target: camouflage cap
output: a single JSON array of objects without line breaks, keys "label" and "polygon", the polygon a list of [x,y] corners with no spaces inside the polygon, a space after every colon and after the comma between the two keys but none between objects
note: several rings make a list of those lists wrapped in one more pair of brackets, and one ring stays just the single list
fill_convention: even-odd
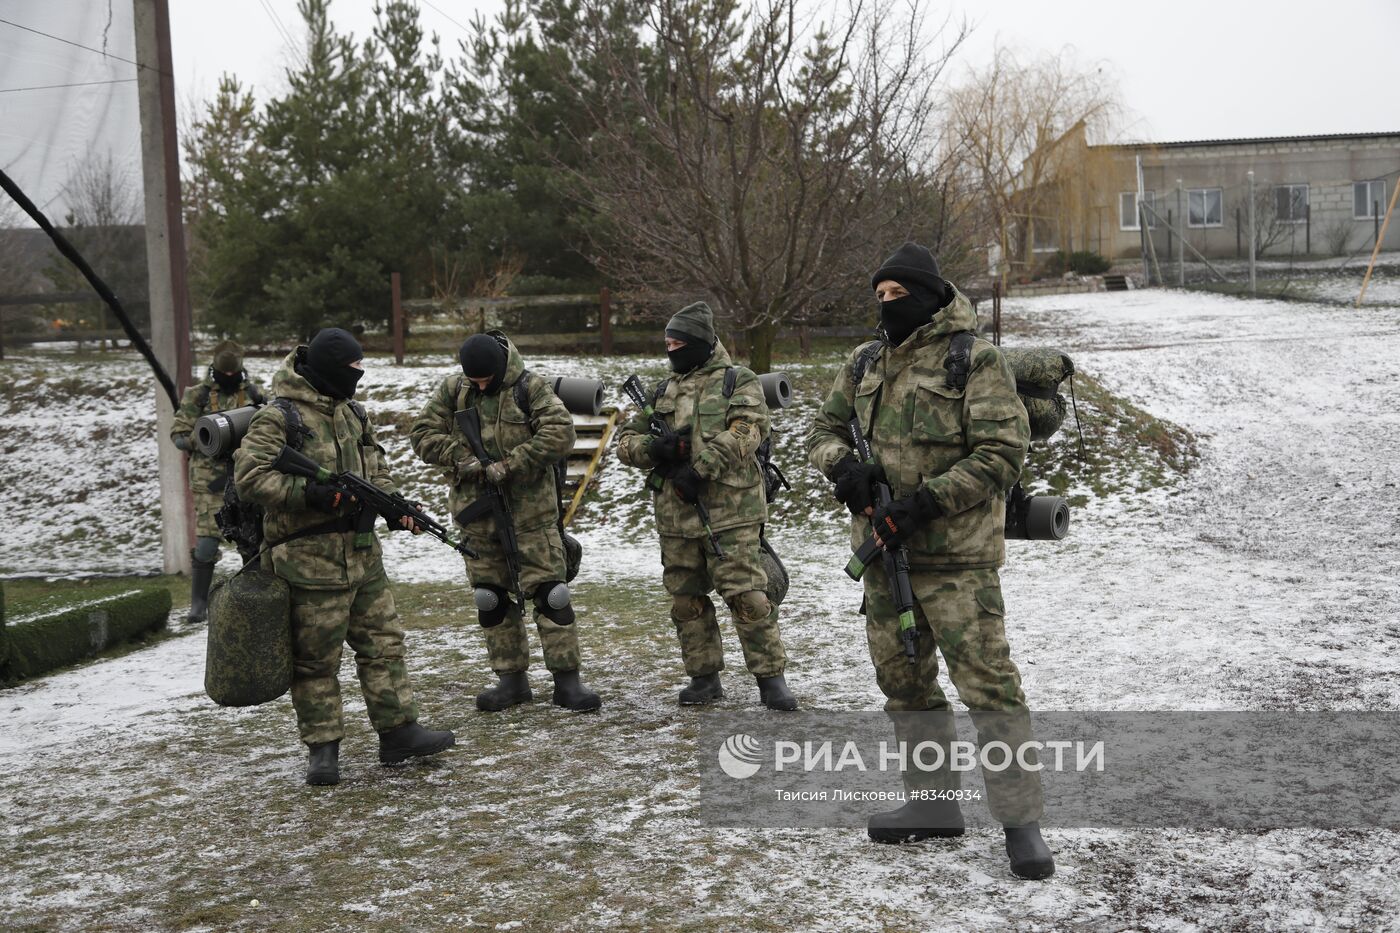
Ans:
[{"label": "camouflage cap", "polygon": [[698,340],[707,345],[713,344],[716,338],[713,312],[706,302],[701,301],[687,305],[671,318],[666,327],[666,336],[676,339],[689,341]]},{"label": "camouflage cap", "polygon": [[214,348],[212,367],[217,371],[227,373],[234,373],[243,369],[243,348],[233,340],[224,340]]}]

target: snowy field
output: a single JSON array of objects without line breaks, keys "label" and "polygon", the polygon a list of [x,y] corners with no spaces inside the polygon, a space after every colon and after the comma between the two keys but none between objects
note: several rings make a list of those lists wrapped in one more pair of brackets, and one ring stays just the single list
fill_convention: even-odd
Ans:
[{"label": "snowy field", "polygon": [[[1400,917],[1400,839],[1392,832],[1045,831],[1059,869],[1048,883],[1014,882],[997,832],[910,847],[877,847],[857,831],[715,831],[697,822],[693,757],[698,710],[677,710],[673,696],[682,679],[636,477],[612,463],[581,529],[587,553],[577,589],[587,676],[605,698],[601,715],[576,718],[542,704],[488,717],[471,709],[486,670],[455,555],[429,541],[396,535],[386,546],[391,576],[403,583],[411,663],[427,720],[458,730],[459,748],[429,764],[391,771],[377,767],[349,664],[342,786],[325,792],[299,784],[303,762],[287,700],[245,711],[217,710],[202,694],[203,637],[199,632],[0,693],[7,726],[0,736],[0,927],[11,929],[976,929],[1387,929]],[[1004,577],[1009,635],[1034,709],[1389,709],[1400,704],[1400,585],[1396,581],[1400,416],[1394,401],[1400,354],[1400,307],[1362,310],[1152,291],[1008,301],[1009,343],[1052,344],[1136,405],[1196,432],[1203,457],[1183,482],[1143,494],[1119,493],[1080,509],[1065,543],[1012,542]],[[0,573],[27,575],[156,570],[153,464],[150,391],[140,365],[125,358],[75,367],[38,354],[7,362],[0,420],[0,508],[6,516]],[[794,581],[783,611],[791,682],[806,706],[840,711],[879,708],[837,514],[797,455],[814,396],[778,416],[782,465],[803,478],[773,532]],[[364,381],[381,430],[402,429],[448,361],[436,366],[372,366]],[[756,700],[730,632],[725,708],[748,709]],[[395,468],[410,489],[441,503],[400,437],[387,437]],[[829,360],[788,367],[805,387],[829,383]],[[539,372],[583,374],[581,360],[531,360]],[[608,360],[601,375],[616,386],[631,364]],[[548,692],[537,664],[536,696]]]}]

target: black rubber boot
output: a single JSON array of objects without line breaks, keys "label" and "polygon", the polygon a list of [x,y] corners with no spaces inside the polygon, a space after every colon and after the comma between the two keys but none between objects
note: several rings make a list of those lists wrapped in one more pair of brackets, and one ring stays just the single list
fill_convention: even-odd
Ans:
[{"label": "black rubber boot", "polygon": [[965,832],[965,823],[956,800],[911,800],[900,808],[873,814],[868,820],[868,836],[872,841],[892,844],[918,841],[931,838],[952,838],[962,836]]},{"label": "black rubber boot", "polygon": [[683,706],[696,705],[703,705],[712,703],[723,697],[723,692],[719,672],[696,677],[692,677],[689,685],[681,690],[679,694],[679,704]]},{"label": "black rubber boot", "polygon": [[476,707],[482,711],[501,711],[513,706],[533,701],[533,695],[525,671],[516,672],[498,673],[498,685],[481,692],[476,698]]},{"label": "black rubber boot", "polygon": [[455,735],[450,731],[437,731],[425,729],[416,722],[408,722],[379,734],[379,761],[384,764],[400,763],[410,758],[431,756],[455,745]]},{"label": "black rubber boot", "polygon": [[779,674],[771,677],[757,677],[756,679],[763,705],[772,710],[785,711],[795,711],[798,707],[797,700],[788,687],[783,674]]},{"label": "black rubber boot", "polygon": [[1012,873],[1021,879],[1038,880],[1050,877],[1054,872],[1053,856],[1042,838],[1038,823],[1032,823],[1019,827],[1005,827],[1006,847]]},{"label": "black rubber boot", "polygon": [[309,759],[306,777],[306,784],[315,786],[334,785],[339,782],[338,759],[339,740],[309,745]]},{"label": "black rubber boot", "polygon": [[582,684],[578,670],[554,672],[554,688],[552,700],[553,704],[573,711],[597,711],[601,705],[601,700],[598,694]]},{"label": "black rubber boot", "polygon": [[208,599],[215,563],[192,559],[191,588],[191,604],[186,620],[191,623],[206,622],[208,613]]}]

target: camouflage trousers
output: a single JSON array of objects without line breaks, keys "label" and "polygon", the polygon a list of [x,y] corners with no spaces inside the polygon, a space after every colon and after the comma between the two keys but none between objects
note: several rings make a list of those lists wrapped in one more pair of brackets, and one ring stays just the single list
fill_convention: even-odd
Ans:
[{"label": "camouflage trousers", "polygon": [[222,542],[222,535],[215,517],[224,504],[223,494],[209,492],[199,486],[193,486],[192,494],[195,515],[196,537],[213,537]]},{"label": "camouflage trousers", "polygon": [[784,673],[786,659],[778,624],[778,608],[769,601],[765,591],[767,580],[760,559],[760,526],[754,523],[716,533],[725,557],[716,558],[707,537],[695,538],[661,535],[663,583],[673,601],[671,616],[676,628],[686,673],[692,677],[714,674],[724,668],[723,647],[714,604],[707,594],[716,590],[729,607],[748,670],[760,678]]},{"label": "camouflage trousers", "polygon": [[403,634],[386,576],[381,569],[358,586],[342,589],[308,589],[290,586],[294,660],[292,699],[302,740],[309,745],[342,739],[344,731],[339,675],[344,642],[348,642],[355,653],[358,675],[371,724],[380,732],[417,719],[417,712],[405,665]]},{"label": "camouflage trousers", "polygon": [[[521,589],[531,610],[540,639],[546,667],[551,671],[577,670],[581,663],[577,624],[559,625],[534,608],[533,599],[540,584],[564,580],[566,575],[566,557],[560,533],[554,524],[546,527],[517,533]],[[504,622],[483,629],[491,669],[497,673],[523,672],[528,669],[530,652],[523,607],[516,605],[511,577],[505,557],[496,538],[471,534],[470,543],[482,555],[477,559],[465,558],[469,581],[473,587],[494,586],[506,590],[513,604]]]},{"label": "camouflage trousers", "polygon": [[[938,683],[938,654],[942,654],[950,679],[973,718],[981,745],[1000,740],[1015,750],[1032,739],[1029,711],[1005,634],[1003,603],[997,569],[950,571],[914,570],[910,578],[915,600],[915,618],[918,635],[916,664],[909,663],[899,635],[898,617],[882,565],[877,565],[864,575],[866,630],[869,652],[898,738],[913,745],[920,741],[952,742],[951,705]],[[1039,773],[1013,765],[1002,771],[985,773],[991,813],[1005,825],[1021,825],[1038,820],[1044,808]],[[945,770],[928,773],[905,772],[907,785],[956,788],[958,773]],[[1025,761],[1034,765],[1034,754],[1027,754]]]}]

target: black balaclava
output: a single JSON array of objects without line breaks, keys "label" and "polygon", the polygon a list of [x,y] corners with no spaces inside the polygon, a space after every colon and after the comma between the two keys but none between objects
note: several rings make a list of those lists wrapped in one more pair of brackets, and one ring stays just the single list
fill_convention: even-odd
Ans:
[{"label": "black balaclava", "polygon": [[319,393],[337,399],[348,399],[353,396],[358,382],[363,375],[363,371],[349,364],[363,359],[362,348],[352,335],[344,329],[333,327],[320,330],[309,344],[305,359],[305,365],[298,370]]},{"label": "black balaclava", "polygon": [[936,260],[927,248],[908,241],[888,258],[871,277],[872,288],[876,288],[881,281],[892,280],[904,287],[910,294],[900,299],[880,302],[881,329],[891,344],[898,347],[917,329],[930,321],[935,313],[953,298],[953,288],[940,275]]},{"label": "black balaclava", "polygon": [[478,334],[470,337],[459,348],[459,359],[465,376],[476,378],[492,378],[485,390],[485,394],[494,394],[502,387],[508,361],[507,349],[493,336],[486,334]]},{"label": "black balaclava", "polygon": [[917,329],[930,321],[944,303],[943,296],[916,282],[893,279],[910,293],[906,297],[880,302],[880,327],[892,346],[899,346]]},{"label": "black balaclava", "polygon": [[667,352],[672,370],[681,375],[687,374],[706,362],[714,352],[715,345],[701,342],[692,337],[672,338],[689,340],[684,346]]},{"label": "black balaclava", "polygon": [[230,374],[222,372],[216,369],[210,369],[215,382],[223,392],[230,393],[236,392],[241,386],[245,377],[242,370]]}]

